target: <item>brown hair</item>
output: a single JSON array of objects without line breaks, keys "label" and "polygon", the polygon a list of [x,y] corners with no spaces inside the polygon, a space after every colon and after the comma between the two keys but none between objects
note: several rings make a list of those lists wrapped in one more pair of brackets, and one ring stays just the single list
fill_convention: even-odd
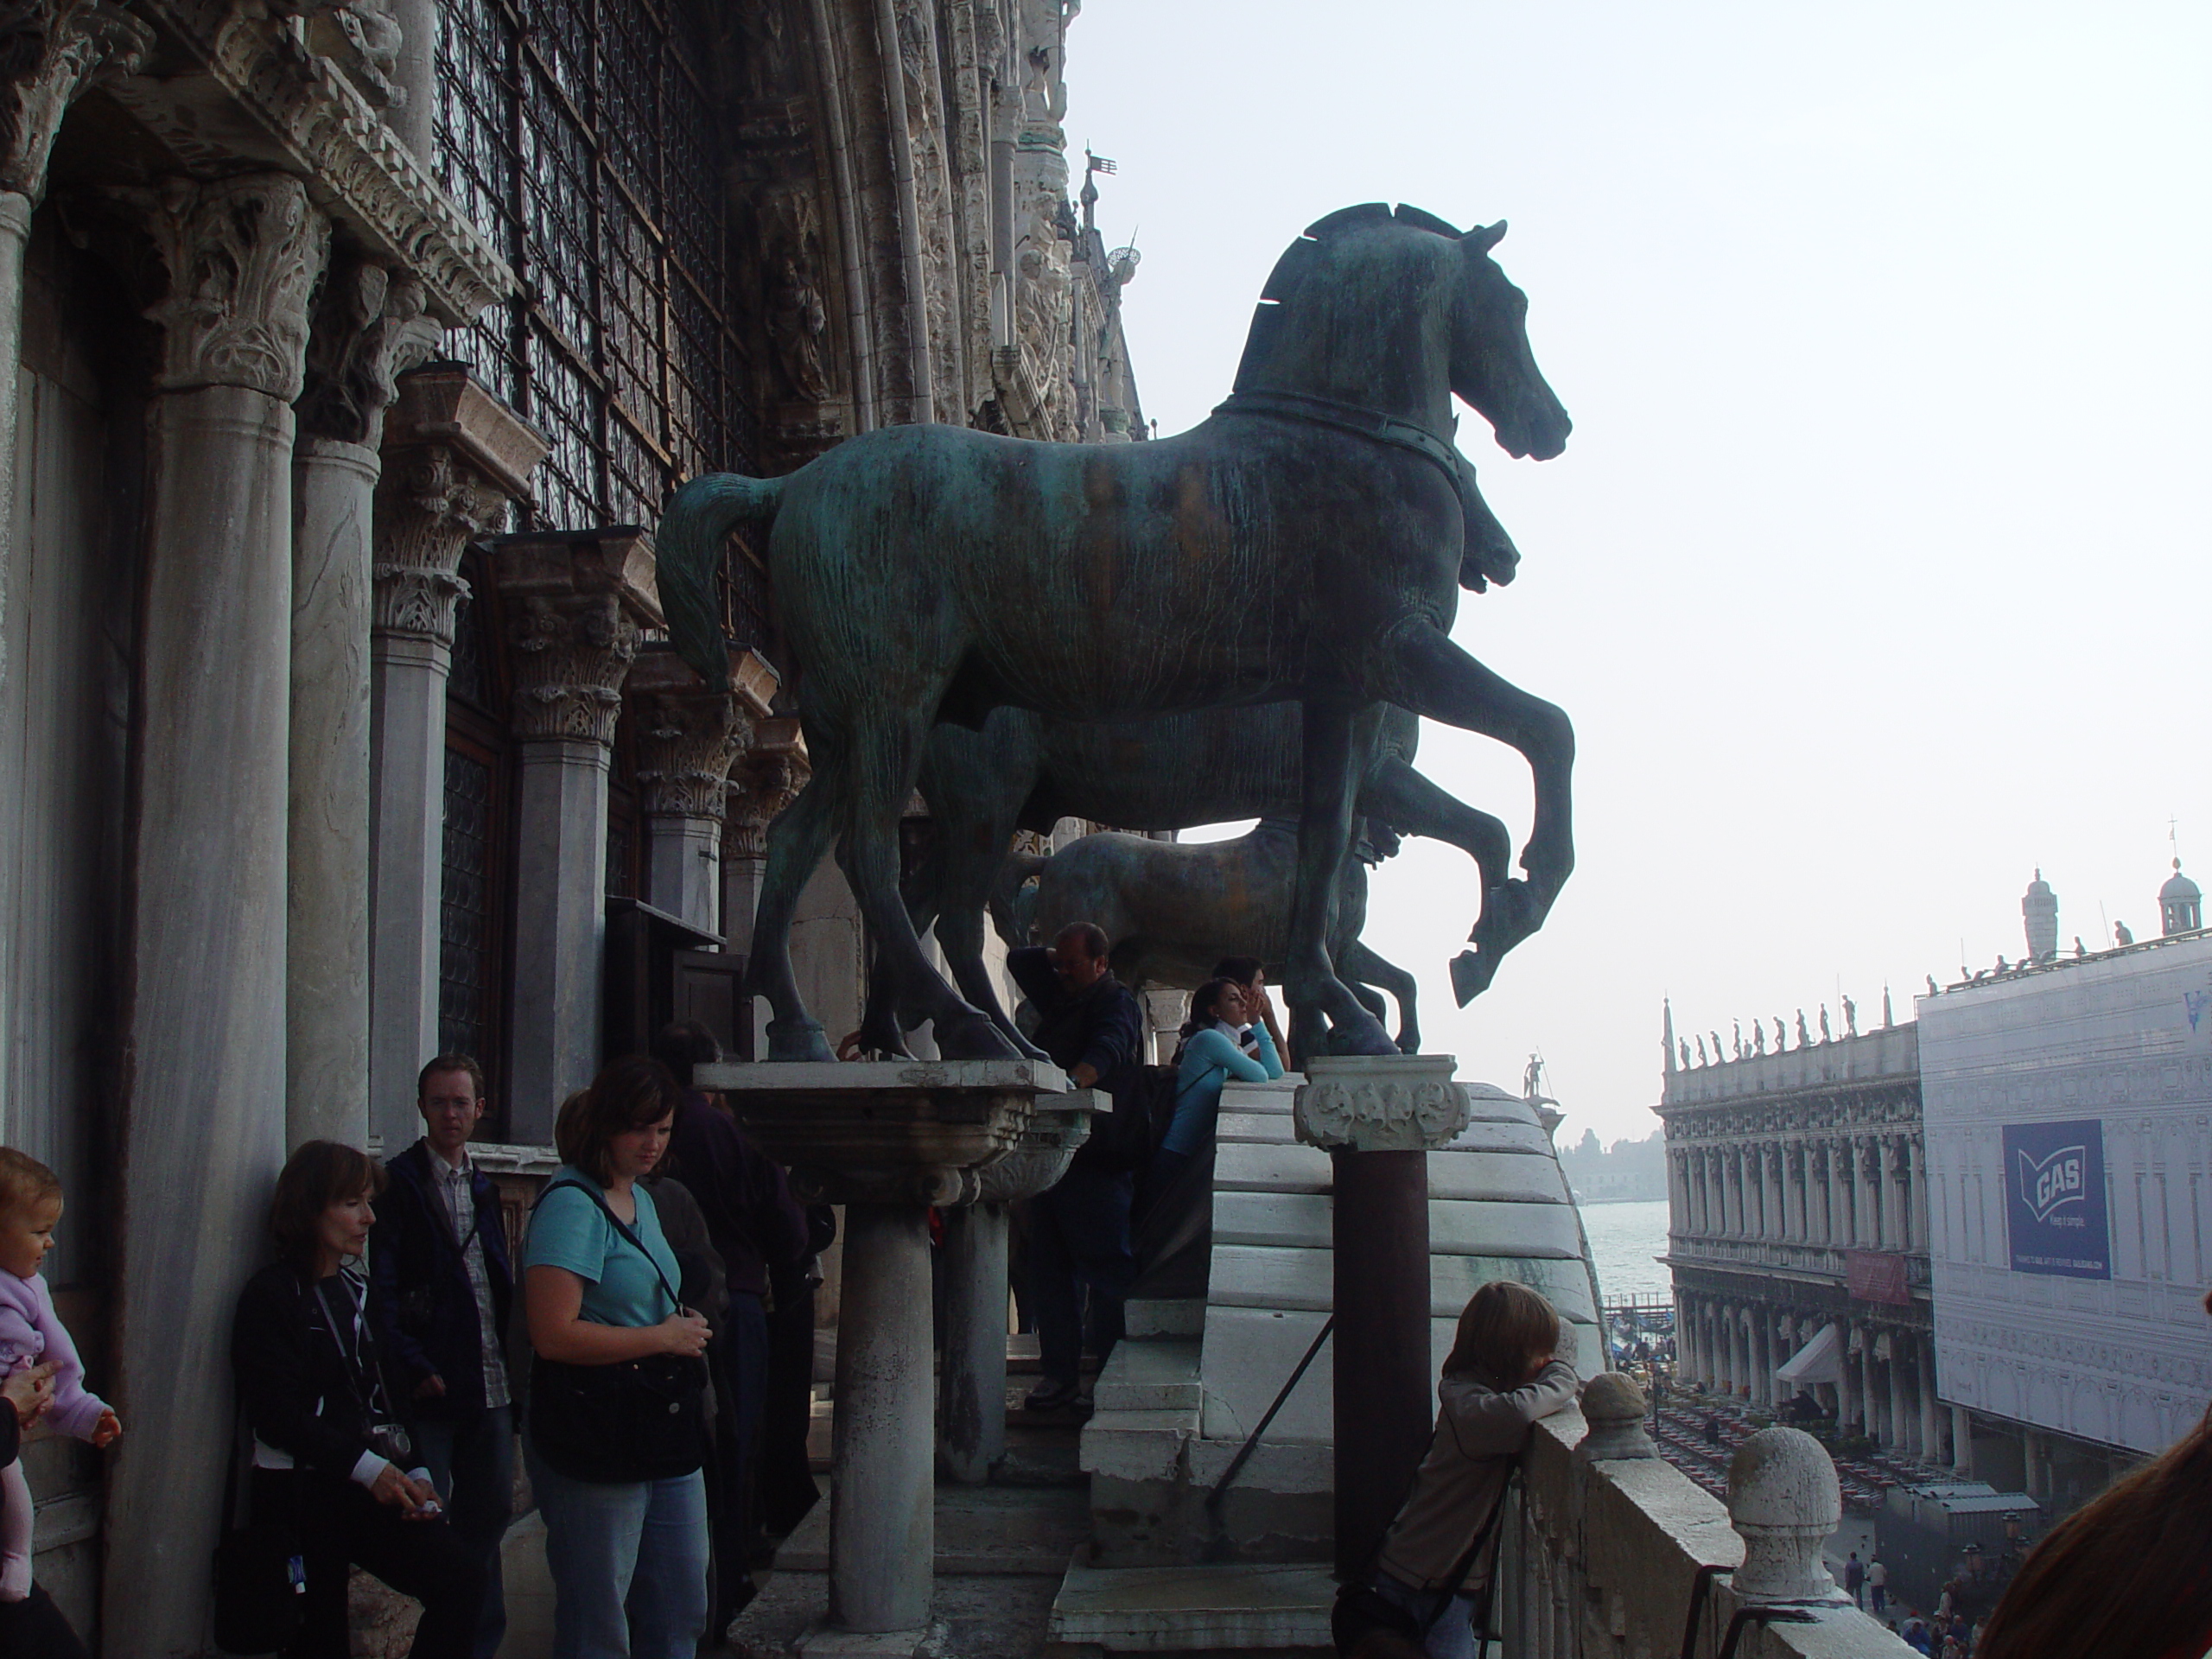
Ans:
[{"label": "brown hair", "polygon": [[613,1061],[602,1070],[588,1089],[569,1097],[561,1107],[555,1127],[556,1147],[563,1161],[606,1185],[613,1179],[607,1154],[609,1142],[618,1135],[656,1123],[673,1114],[681,1099],[681,1090],[666,1066],[658,1059],[635,1054]]},{"label": "brown hair", "polygon": [[379,1165],[358,1148],[327,1141],[310,1141],[292,1153],[278,1178],[270,1211],[270,1229],[281,1258],[302,1270],[311,1270],[315,1263],[322,1215],[334,1205],[355,1197],[374,1197],[383,1190],[385,1177]]},{"label": "brown hair", "polygon": [[1517,1388],[1558,1349],[1560,1332],[1560,1317],[1549,1301],[1535,1289],[1515,1281],[1493,1281],[1478,1287],[1459,1317],[1455,1342],[1441,1369],[1446,1376],[1482,1371],[1510,1388]]},{"label": "brown hair", "polygon": [[2162,1456],[2119,1480],[2095,1500],[2061,1522],[2032,1550],[1999,1601],[1975,1650],[1977,1659],[2042,1659],[2050,1655],[2142,1655],[2146,1659],[2196,1659],[2212,1637],[2212,1412]]},{"label": "brown hair", "polygon": [[429,1077],[443,1072],[463,1071],[471,1077],[474,1098],[480,1100],[486,1096],[486,1089],[484,1074],[478,1062],[471,1055],[457,1052],[439,1054],[425,1064],[418,1074],[417,1097],[419,1103],[425,1096]]},{"label": "brown hair", "polygon": [[62,1186],[59,1179],[49,1167],[16,1148],[0,1147],[0,1211],[11,1211],[21,1205],[61,1195]]}]

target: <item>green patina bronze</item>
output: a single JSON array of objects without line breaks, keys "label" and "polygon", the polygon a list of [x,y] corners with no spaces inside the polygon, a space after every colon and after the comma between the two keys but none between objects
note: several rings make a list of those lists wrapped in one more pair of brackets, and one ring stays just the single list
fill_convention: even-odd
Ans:
[{"label": "green patina bronze", "polygon": [[1352,728],[1361,710],[1378,702],[1503,739],[1529,756],[1537,782],[1532,835],[1522,858],[1534,904],[1546,909],[1572,868],[1567,722],[1543,703],[1503,716],[1503,682],[1448,639],[1463,569],[1465,505],[1449,440],[1454,394],[1483,414],[1510,454],[1547,458],[1562,450],[1571,423],[1535,366],[1525,334],[1525,299],[1490,257],[1503,225],[1462,234],[1419,210],[1368,204],[1321,219],[1284,254],[1264,290],[1230,404],[1192,430],[1164,441],[1116,446],[1038,444],[934,424],[886,429],[849,441],[785,480],[704,476],[677,491],[660,526],[661,594],[678,648],[714,683],[728,672],[709,597],[728,532],[741,521],[764,522],[780,622],[804,671],[801,711],[815,777],[772,827],[754,932],[753,986],[772,1002],[772,1057],[830,1058],[791,973],[788,936],[799,890],[832,843],[870,930],[894,1004],[931,1021],[947,1058],[1004,1056],[1013,1047],[995,1023],[947,985],[925,957],[898,893],[898,819],[939,719],[978,725],[1002,704],[1071,720],[1117,720],[1282,700],[1302,704],[1300,864],[1282,987],[1294,1013],[1326,1020],[1332,1049],[1395,1052],[1380,1025],[1333,970],[1327,950],[1338,869],[1351,841],[1358,760]]}]

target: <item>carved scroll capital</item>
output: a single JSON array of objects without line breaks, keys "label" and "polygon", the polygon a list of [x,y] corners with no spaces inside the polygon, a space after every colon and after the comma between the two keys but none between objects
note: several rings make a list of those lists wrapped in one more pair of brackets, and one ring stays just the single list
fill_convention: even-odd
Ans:
[{"label": "carved scroll capital", "polygon": [[757,721],[753,742],[736,765],[730,781],[722,842],[724,859],[765,858],[767,829],[804,788],[811,772],[796,718],[779,717]]},{"label": "carved scroll capital", "polygon": [[641,626],[660,626],[662,620],[652,584],[653,554],[650,539],[636,529],[504,537],[493,546],[491,574],[507,605],[506,643],[513,690],[510,709],[514,732],[520,740],[582,740],[611,748],[622,705],[622,686],[639,648]]},{"label": "carved scroll capital", "polygon": [[0,188],[38,201],[43,195],[52,145],[69,105],[88,85],[134,73],[154,42],[148,25],[105,0],[33,0],[32,3],[12,7],[0,21]]},{"label": "carved scroll capital", "polygon": [[731,687],[723,691],[710,691],[671,646],[655,644],[641,650],[624,688],[639,744],[637,772],[647,816],[722,819],[728,809],[731,766],[753,738],[755,720],[766,715],[777,683],[773,670],[753,651],[731,651]]},{"label": "carved scroll capital", "polygon": [[1307,1082],[1296,1090],[1293,1116],[1298,1138],[1308,1145],[1364,1152],[1434,1150],[1447,1145],[1466,1128],[1471,1112],[1466,1090],[1454,1080],[1456,1058],[1448,1056],[1317,1057],[1307,1064]]},{"label": "carved scroll capital", "polygon": [[299,397],[303,383],[310,301],[325,265],[330,240],[330,222],[310,201],[302,181],[287,175],[257,173],[209,181],[172,180],[157,190],[127,193],[144,213],[168,289],[145,314],[164,327],[166,338],[158,385],[170,391],[227,385],[262,392],[288,403]]},{"label": "carved scroll capital", "polygon": [[373,629],[378,635],[418,638],[450,647],[454,638],[458,607],[470,590],[457,573],[467,543],[499,524],[508,499],[449,445],[410,446],[388,455],[377,492]]},{"label": "carved scroll capital", "polygon": [[423,282],[357,259],[334,269],[319,295],[308,344],[306,384],[297,408],[303,432],[353,443],[374,444],[385,411],[397,394],[396,376],[428,360],[438,346],[442,329],[429,313]]}]

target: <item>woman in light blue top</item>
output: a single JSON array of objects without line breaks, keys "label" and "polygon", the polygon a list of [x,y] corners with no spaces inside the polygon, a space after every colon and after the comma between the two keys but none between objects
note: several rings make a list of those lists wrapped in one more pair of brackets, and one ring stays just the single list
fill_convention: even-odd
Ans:
[{"label": "woman in light blue top", "polygon": [[[1146,1185],[1154,1193],[1164,1192],[1182,1168],[1205,1148],[1214,1135],[1223,1089],[1229,1078],[1254,1083],[1281,1077],[1285,1070],[1265,1025],[1251,1027],[1254,1015],[1245,988],[1231,979],[1216,977],[1193,992],[1190,1018],[1185,1024],[1178,1063],[1176,1100],[1170,1124],[1152,1161]],[[1256,1053],[1247,1054],[1242,1044],[1249,1027],[1256,1039]]]},{"label": "woman in light blue top", "polygon": [[[709,1326],[697,1313],[674,1305],[668,1287],[680,1282],[678,1264],[663,1234],[652,1195],[639,1182],[665,1152],[680,1090],[664,1065],[639,1056],[614,1062],[559,1112],[555,1138],[564,1165],[538,1204],[525,1248],[524,1302],[531,1344],[542,1358],[575,1366],[612,1365],[664,1354],[696,1357],[704,1353]],[[702,1473],[698,1467],[672,1478],[610,1483],[558,1472],[526,1441],[530,1476],[546,1523],[546,1551],[555,1592],[554,1659],[693,1659],[708,1622],[709,1535]],[[609,1220],[610,1214],[636,1236],[634,1243]]]}]

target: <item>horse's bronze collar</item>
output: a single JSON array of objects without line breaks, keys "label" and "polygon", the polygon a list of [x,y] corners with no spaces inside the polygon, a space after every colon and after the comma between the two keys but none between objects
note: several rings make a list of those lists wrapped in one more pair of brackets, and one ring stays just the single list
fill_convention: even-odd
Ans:
[{"label": "horse's bronze collar", "polygon": [[1214,409],[1213,413],[1268,415],[1332,427],[1420,454],[1440,468],[1465,504],[1461,476],[1463,461],[1452,441],[1421,424],[1360,405],[1308,394],[1274,391],[1236,391]]}]

